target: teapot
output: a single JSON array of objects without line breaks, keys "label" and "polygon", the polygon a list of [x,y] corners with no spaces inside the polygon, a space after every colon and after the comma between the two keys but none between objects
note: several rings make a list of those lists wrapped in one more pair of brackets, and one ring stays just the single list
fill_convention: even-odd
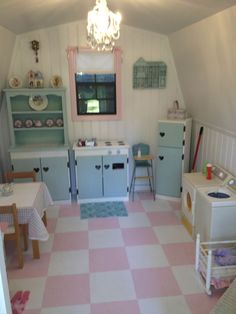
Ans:
[{"label": "teapot", "polygon": [[13,184],[11,183],[5,183],[7,184],[3,184],[1,189],[1,193],[3,196],[7,196],[12,194],[13,192]]},{"label": "teapot", "polygon": [[39,120],[34,120],[33,123],[34,121],[34,126],[37,127],[42,127],[42,122]]}]

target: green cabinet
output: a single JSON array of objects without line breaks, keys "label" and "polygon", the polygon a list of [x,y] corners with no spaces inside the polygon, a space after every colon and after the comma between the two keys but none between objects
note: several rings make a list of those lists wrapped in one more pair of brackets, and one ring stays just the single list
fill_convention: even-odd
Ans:
[{"label": "green cabinet", "polygon": [[119,146],[107,148],[105,142],[99,142],[97,146],[93,147],[80,147],[74,146],[76,165],[76,184],[78,191],[78,197],[80,201],[95,200],[95,199],[128,200],[128,161],[129,149],[128,145]]},{"label": "green cabinet", "polygon": [[69,167],[67,151],[64,152],[56,153],[55,152],[54,156],[50,155],[49,157],[47,153],[40,153],[40,157],[34,157],[34,153],[29,153],[25,154],[19,153],[15,153],[11,154],[12,166],[14,171],[35,171],[36,175],[37,181],[43,181],[47,186],[52,197],[54,201],[66,200],[70,199],[70,187],[69,172],[68,165]]},{"label": "green cabinet", "polygon": [[4,89],[6,101],[9,122],[10,142],[10,153],[12,164],[14,171],[35,171],[37,175],[37,180],[45,182],[49,190],[54,201],[65,200],[70,199],[70,183],[68,155],[68,141],[65,92],[65,88],[45,88],[33,89],[26,88],[22,89]]},{"label": "green cabinet", "polygon": [[6,97],[8,115],[10,131],[11,147],[15,149],[22,148],[29,148],[41,146],[47,147],[57,147],[68,144],[67,124],[65,102],[65,89],[52,89],[6,89],[4,90]]},{"label": "green cabinet", "polygon": [[156,190],[158,196],[161,196],[174,198],[178,198],[181,196],[182,188],[182,176],[183,172],[188,172],[189,168],[190,143],[191,135],[191,119],[184,120],[165,120],[159,121],[158,126],[158,136],[157,159]]}]

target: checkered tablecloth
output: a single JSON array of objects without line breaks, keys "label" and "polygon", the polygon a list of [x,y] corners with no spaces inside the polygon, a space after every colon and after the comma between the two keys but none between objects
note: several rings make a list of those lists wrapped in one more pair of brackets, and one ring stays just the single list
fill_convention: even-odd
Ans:
[{"label": "checkered tablecloth", "polygon": [[[44,225],[42,219],[44,212],[53,202],[47,187],[43,182],[34,182],[30,183],[18,183],[14,184],[13,189],[13,194],[9,196],[0,196],[0,206],[9,205],[15,202],[18,209],[18,220],[20,224],[28,224],[29,228],[29,239],[33,240],[37,240],[44,241],[48,240],[49,235],[47,230]],[[1,214],[0,219],[1,221],[5,220],[11,223],[11,217],[8,215],[2,216]]]}]

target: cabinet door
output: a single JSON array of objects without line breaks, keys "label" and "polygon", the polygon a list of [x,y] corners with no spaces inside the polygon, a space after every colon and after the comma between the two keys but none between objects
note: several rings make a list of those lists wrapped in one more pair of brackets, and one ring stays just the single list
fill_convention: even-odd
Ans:
[{"label": "cabinet door", "polygon": [[158,148],[157,163],[157,174],[156,178],[157,194],[170,196],[173,197],[180,197],[181,191],[180,193],[182,174],[182,149],[178,148],[160,147]]},{"label": "cabinet door", "polygon": [[79,197],[81,199],[94,198],[98,198],[103,196],[102,185],[102,160],[101,156],[83,156],[81,157],[77,157],[77,182]]},{"label": "cabinet door", "polygon": [[41,164],[42,178],[48,188],[53,200],[55,201],[62,200],[67,200],[70,198],[70,194],[69,189],[70,188],[68,168],[67,165],[68,159],[65,155],[65,157],[47,157],[41,158]]},{"label": "cabinet door", "polygon": [[184,130],[184,124],[181,123],[177,123],[159,122],[158,135],[158,145],[160,146],[181,147],[183,146]]},{"label": "cabinet door", "polygon": [[25,158],[23,159],[12,159],[12,163],[14,171],[18,172],[25,171],[35,171],[36,175],[36,180],[38,181],[42,181],[41,172],[40,158]]},{"label": "cabinet door", "polygon": [[118,155],[116,156],[104,156],[103,159],[103,180],[104,196],[107,197],[118,197],[125,196],[127,193],[127,156]]}]

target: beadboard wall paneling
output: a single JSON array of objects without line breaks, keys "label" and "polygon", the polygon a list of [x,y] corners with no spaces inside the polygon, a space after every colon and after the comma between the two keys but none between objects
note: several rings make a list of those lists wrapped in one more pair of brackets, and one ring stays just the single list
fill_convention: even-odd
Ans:
[{"label": "beadboard wall paneling", "polygon": [[[64,85],[67,89],[67,111],[69,130],[69,138],[71,143],[81,137],[95,137],[99,139],[125,139],[131,144],[141,141],[149,143],[154,154],[156,150],[157,133],[157,123],[158,119],[166,118],[167,109],[172,106],[174,100],[178,100],[182,107],[184,107],[183,99],[176,72],[167,36],[162,35],[122,25],[121,30],[121,36],[117,43],[123,51],[122,58],[122,120],[118,121],[90,121],[72,122],[70,104],[68,71],[66,53],[67,46],[86,46],[86,21],[79,21],[50,28],[43,29],[17,36],[16,43],[11,64],[9,75],[13,73],[20,75],[25,79],[27,85],[26,76],[29,70],[38,70],[43,73],[45,80],[45,86],[48,86],[51,77],[56,74],[61,75]],[[141,57],[148,61],[163,61],[167,63],[167,87],[164,89],[142,90],[134,90],[132,87],[132,74],[133,64]],[[35,63],[35,56],[30,47],[30,41],[35,40],[40,41],[39,59],[39,63]]]},{"label": "beadboard wall paneling", "polygon": [[8,123],[7,118],[6,106],[4,104],[2,89],[6,87],[9,76],[8,75],[11,58],[15,42],[16,36],[11,32],[4,28],[0,26],[0,40],[1,44],[0,55],[1,64],[0,79],[0,93],[1,91],[0,98],[0,135],[1,133],[0,140],[0,182],[2,182],[2,174],[9,166],[9,158],[6,157],[9,156],[7,149],[9,145]]},{"label": "beadboard wall paneling", "polygon": [[200,128],[202,125],[204,128],[203,135],[199,151],[196,168],[197,171],[201,171],[203,165],[206,160],[212,163],[216,163],[220,165],[233,174],[236,175],[236,134],[223,129],[218,128],[214,126],[198,120],[195,120],[193,124],[193,132],[192,157],[195,150],[196,145]]}]

